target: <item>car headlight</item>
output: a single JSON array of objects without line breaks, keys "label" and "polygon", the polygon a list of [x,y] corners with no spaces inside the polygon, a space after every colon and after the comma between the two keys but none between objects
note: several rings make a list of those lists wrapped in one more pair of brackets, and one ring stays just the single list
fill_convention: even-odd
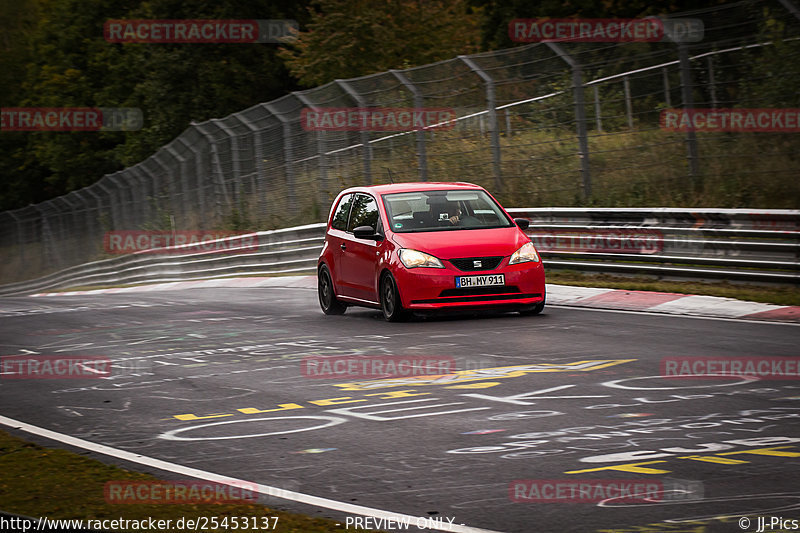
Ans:
[{"label": "car headlight", "polygon": [[440,260],[433,256],[413,249],[401,249],[398,253],[399,258],[405,267],[410,269],[419,267],[440,268],[444,268],[444,266]]},{"label": "car headlight", "polygon": [[515,252],[512,255],[509,262],[510,265],[527,262],[537,262],[540,260],[537,252],[532,242],[528,242],[522,246]]}]

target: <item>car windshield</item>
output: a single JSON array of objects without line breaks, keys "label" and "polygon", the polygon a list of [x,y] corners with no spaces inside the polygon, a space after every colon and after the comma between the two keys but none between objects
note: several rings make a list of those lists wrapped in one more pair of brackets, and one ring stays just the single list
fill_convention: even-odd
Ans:
[{"label": "car windshield", "polygon": [[386,194],[382,196],[392,231],[399,233],[411,232],[442,231],[462,229],[480,229],[510,227],[514,224],[494,200],[483,190],[432,190],[424,191]]}]

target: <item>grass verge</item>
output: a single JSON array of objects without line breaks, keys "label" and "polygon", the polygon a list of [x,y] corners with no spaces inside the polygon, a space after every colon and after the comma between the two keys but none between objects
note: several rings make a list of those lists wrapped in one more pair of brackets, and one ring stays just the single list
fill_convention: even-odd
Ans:
[{"label": "grass verge", "polygon": [[[252,517],[257,517],[260,529],[238,528],[238,532],[257,531],[261,533],[265,531],[262,517],[270,517],[269,525],[277,524],[273,531],[292,533],[326,533],[354,531],[329,520],[276,510],[258,504],[181,504],[112,504],[105,501],[104,486],[107,481],[159,481],[157,477],[131,471],[88,458],[67,450],[45,448],[0,430],[0,511],[32,517],[45,517],[53,519],[120,519],[139,520],[150,517],[156,520],[171,519],[173,525],[181,518],[217,518],[220,523],[224,517],[250,517],[248,523],[252,522]],[[230,533],[233,529],[232,520],[228,528],[210,529],[203,530]],[[136,531],[140,533],[143,529],[116,529],[116,531]],[[169,531],[177,531],[173,526]]]}]

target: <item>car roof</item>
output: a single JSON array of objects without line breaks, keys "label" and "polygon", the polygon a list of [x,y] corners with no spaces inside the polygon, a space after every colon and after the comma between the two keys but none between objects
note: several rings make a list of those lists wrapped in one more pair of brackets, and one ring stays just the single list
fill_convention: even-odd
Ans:
[{"label": "car roof", "polygon": [[483,190],[481,186],[465,182],[411,182],[409,183],[386,184],[380,185],[351,187],[341,192],[341,194],[355,192],[366,192],[381,195],[391,193],[398,193],[437,190]]}]

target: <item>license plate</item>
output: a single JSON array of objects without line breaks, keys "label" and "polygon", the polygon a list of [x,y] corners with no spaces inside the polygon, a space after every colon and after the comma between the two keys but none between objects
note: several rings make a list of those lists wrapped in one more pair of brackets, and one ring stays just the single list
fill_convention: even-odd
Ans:
[{"label": "license plate", "polygon": [[505,284],[504,274],[498,274],[496,275],[470,276],[460,276],[455,278],[455,283],[457,288],[485,287],[486,286],[501,286]]}]

